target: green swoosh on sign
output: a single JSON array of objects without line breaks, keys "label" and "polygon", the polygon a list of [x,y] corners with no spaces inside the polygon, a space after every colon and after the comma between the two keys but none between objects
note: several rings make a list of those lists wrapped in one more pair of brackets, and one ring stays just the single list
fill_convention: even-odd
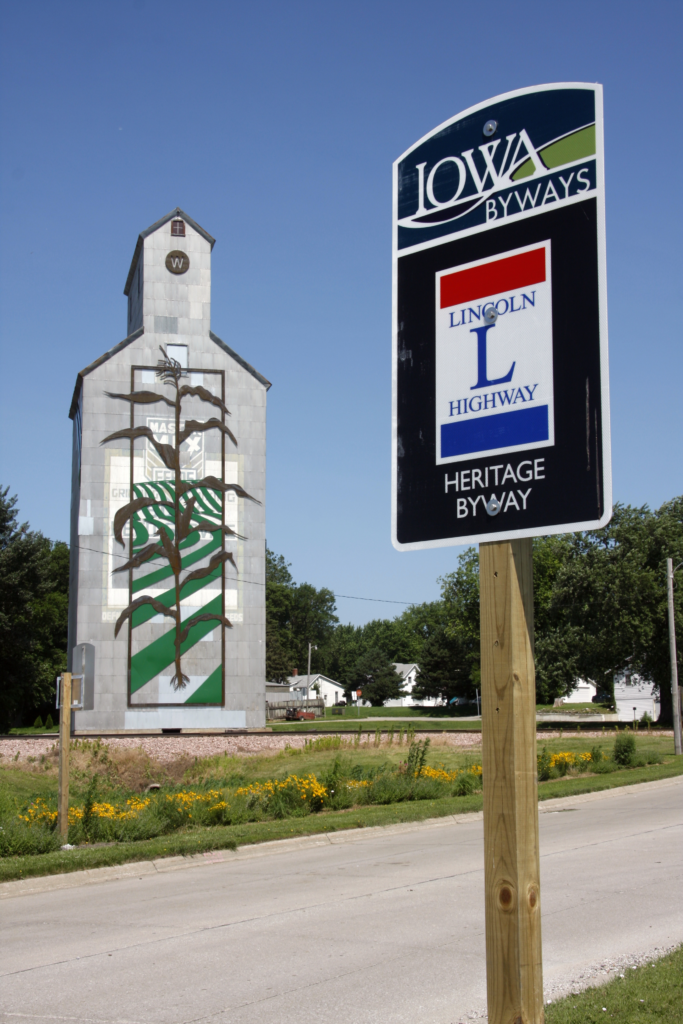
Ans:
[{"label": "green swoosh on sign", "polygon": [[[553,169],[583,158],[595,155],[596,149],[595,125],[590,125],[547,146],[537,151],[547,169]],[[535,169],[533,160],[531,158],[518,168],[512,176],[512,181],[518,181],[533,174]]]}]

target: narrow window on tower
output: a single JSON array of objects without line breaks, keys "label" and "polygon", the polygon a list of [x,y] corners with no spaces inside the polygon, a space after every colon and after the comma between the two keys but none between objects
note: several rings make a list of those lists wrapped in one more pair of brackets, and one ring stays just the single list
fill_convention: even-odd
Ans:
[{"label": "narrow window on tower", "polygon": [[171,232],[172,236],[181,237],[185,237],[185,224],[183,220],[179,219],[174,219],[171,223]]}]

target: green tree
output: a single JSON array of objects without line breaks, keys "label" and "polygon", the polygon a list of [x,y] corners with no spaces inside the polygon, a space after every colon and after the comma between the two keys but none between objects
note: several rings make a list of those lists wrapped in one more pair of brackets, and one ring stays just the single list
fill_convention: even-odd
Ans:
[{"label": "green tree", "polygon": [[277,555],[267,548],[266,553],[266,678],[270,681],[283,682],[297,665],[290,647],[289,624],[292,595],[294,583],[288,564],[282,555]]},{"label": "green tree", "polygon": [[[534,571],[534,627],[537,700],[543,704],[570,693],[580,678],[592,679],[600,691],[613,698],[613,675],[627,667],[655,684],[661,697],[661,722],[671,721],[671,708],[665,568],[666,556],[683,561],[683,499],[675,498],[653,513],[648,507],[615,506],[612,519],[605,529],[535,539],[533,547]],[[475,683],[479,676],[479,601],[478,554],[470,548],[460,558],[458,568],[440,580],[448,617],[446,637],[459,641],[462,653],[470,665],[470,677]],[[683,602],[679,591],[676,598],[677,623],[683,619]]]},{"label": "green tree", "polygon": [[329,677],[343,683],[352,671],[356,662],[365,649],[363,643],[363,628],[347,624],[339,624],[335,629],[324,646],[318,650],[316,664],[320,666],[320,670]]},{"label": "green tree", "polygon": [[69,562],[68,547],[60,542],[54,543],[18,521],[17,498],[8,496],[9,488],[5,487],[0,493],[0,731],[4,731],[26,719],[32,720],[36,711],[53,698],[56,677],[66,664]]},{"label": "green tree", "polygon": [[421,664],[423,648],[429,637],[445,627],[447,623],[443,602],[437,601],[411,606],[394,619],[376,619],[362,626],[339,625],[319,652],[319,662],[322,671],[332,678],[342,681],[346,679],[359,657],[371,648],[381,648],[392,663],[414,663]]},{"label": "green tree", "polygon": [[469,548],[458,557],[458,568],[440,579],[447,624],[444,631],[446,640],[452,645],[452,650],[457,653],[457,661],[460,681],[464,682],[462,673],[467,672],[470,692],[480,685],[480,623],[479,600],[479,563],[478,552],[473,548]]},{"label": "green tree", "polygon": [[[541,678],[553,670],[563,682],[570,677],[592,679],[602,691],[613,695],[613,674],[626,668],[653,682],[659,692],[661,705],[660,723],[669,724],[672,718],[666,591],[666,556],[683,561],[683,497],[668,502],[654,512],[647,507],[615,506],[612,521],[602,530],[571,535],[568,542],[568,556],[557,572],[550,591],[541,643],[537,643],[537,661]],[[676,598],[676,616],[679,629],[683,616],[680,591]]]},{"label": "green tree", "polygon": [[[653,577],[652,598],[653,610],[650,642],[642,649],[637,650],[635,660],[640,672],[654,683],[659,693],[661,706],[660,723],[670,725],[673,720],[666,578],[666,558],[672,558],[674,568],[683,561],[683,497],[677,497],[661,506],[656,514],[655,521],[648,522],[648,551],[646,560],[647,568]],[[683,570],[679,570],[674,588],[674,615],[677,640],[677,663],[679,683],[683,678]]]},{"label": "green tree", "polygon": [[443,603],[439,601],[412,605],[393,620],[375,620],[362,627],[362,643],[366,650],[375,647],[382,648],[393,662],[406,663],[419,663],[426,640],[445,626],[446,622]]},{"label": "green tree", "polygon": [[290,572],[290,566],[283,557],[267,549],[266,568],[266,672],[268,680],[283,680],[297,668],[302,671],[307,664],[309,642],[317,646],[318,650],[313,652],[312,668],[317,670],[322,658],[322,651],[330,643],[337,621],[334,594],[327,588],[317,589],[308,583],[296,584]]},{"label": "green tree", "polygon": [[387,700],[400,698],[403,694],[403,681],[385,652],[378,648],[370,648],[359,657],[347,679],[346,694],[353,690],[361,690],[363,701],[369,701],[373,707],[382,707]]},{"label": "green tree", "polygon": [[419,700],[440,698],[448,702],[453,698],[460,697],[475,699],[475,681],[472,676],[472,664],[459,638],[445,628],[441,628],[430,636],[424,643],[419,663],[420,671],[412,693],[413,697]]}]

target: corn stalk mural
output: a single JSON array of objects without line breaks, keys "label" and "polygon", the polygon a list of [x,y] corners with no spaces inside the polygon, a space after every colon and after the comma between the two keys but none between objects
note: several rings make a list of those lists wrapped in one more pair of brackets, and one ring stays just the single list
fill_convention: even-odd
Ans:
[{"label": "corn stalk mural", "polygon": [[[194,435],[217,429],[237,447],[237,440],[224,421],[230,414],[223,401],[202,385],[182,384],[184,370],[162,347],[163,360],[159,361],[156,374],[162,384],[172,389],[170,396],[152,391],[134,390],[127,394],[104,392],[108,397],[130,403],[132,424],[134,407],[163,403],[173,411],[175,426],[172,444],[159,441],[149,426],[131,426],[108,435],[100,444],[127,438],[132,443],[144,437],[155,450],[164,467],[172,473],[172,479],[135,485],[129,503],[115,513],[113,528],[114,538],[125,546],[124,529],[130,522],[132,538],[130,559],[113,572],[129,572],[131,594],[165,578],[174,580],[172,587],[159,598],[146,594],[132,600],[118,618],[115,627],[116,637],[128,619],[131,629],[158,614],[173,620],[173,674],[170,685],[174,691],[184,690],[190,680],[183,670],[182,659],[191,631],[202,623],[218,622],[222,627],[232,627],[218,598],[196,614],[182,620],[181,601],[213,579],[221,579],[226,561],[238,569],[233,554],[224,550],[224,538],[245,539],[224,523],[223,496],[228,490],[243,498],[255,501],[238,483],[226,483],[215,476],[206,476],[198,480],[183,480],[181,468],[181,445]],[[193,398],[216,407],[223,416],[204,420],[182,419],[183,398]],[[166,566],[133,579],[133,571],[145,566],[153,568],[153,562],[165,562]],[[211,534],[210,542],[196,550],[200,532]],[[204,567],[188,571],[190,565],[210,555],[210,561]],[[148,544],[150,525],[158,531],[158,539]]]}]

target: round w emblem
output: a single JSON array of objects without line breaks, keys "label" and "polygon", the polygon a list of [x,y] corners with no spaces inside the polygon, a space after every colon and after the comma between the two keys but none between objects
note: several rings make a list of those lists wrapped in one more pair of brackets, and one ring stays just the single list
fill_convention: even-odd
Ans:
[{"label": "round w emblem", "polygon": [[190,264],[189,258],[187,254],[179,250],[175,250],[168,253],[166,257],[165,263],[167,270],[174,274],[182,274],[189,270]]}]

